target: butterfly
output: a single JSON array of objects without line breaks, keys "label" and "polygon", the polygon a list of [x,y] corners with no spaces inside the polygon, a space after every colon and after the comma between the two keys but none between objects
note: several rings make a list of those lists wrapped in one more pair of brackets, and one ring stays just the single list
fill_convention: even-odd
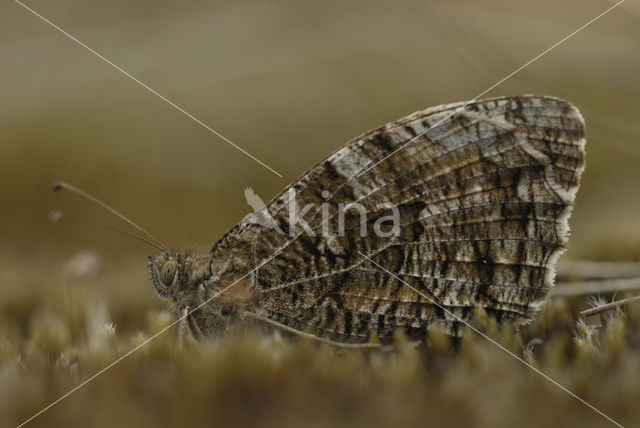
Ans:
[{"label": "butterfly", "polygon": [[[567,244],[569,219],[585,165],[585,124],[579,111],[569,102],[552,97],[524,95],[445,105],[422,110],[358,136],[306,172],[275,197],[261,211],[270,222],[243,221],[227,232],[206,255],[169,250],[149,258],[148,269],[152,287],[184,321],[186,328],[195,338],[222,337],[247,317],[274,328],[340,345],[389,343],[397,330],[418,341],[433,327],[453,336],[460,336],[479,305],[501,325],[526,323],[534,318],[553,287],[556,262]],[[381,218],[386,219],[386,230],[382,230]]]}]

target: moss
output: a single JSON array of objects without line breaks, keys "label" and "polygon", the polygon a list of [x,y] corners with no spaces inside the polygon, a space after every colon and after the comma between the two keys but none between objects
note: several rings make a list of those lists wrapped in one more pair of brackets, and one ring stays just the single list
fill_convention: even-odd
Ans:
[{"label": "moss", "polygon": [[[103,426],[114,420],[123,425],[185,426],[190,425],[315,426],[421,425],[427,422],[437,425],[518,426],[607,424],[604,418],[477,333],[470,331],[455,342],[437,330],[430,331],[423,346],[413,347],[401,335],[396,337],[393,352],[345,351],[307,341],[290,341],[248,330],[220,341],[177,345],[175,328],[170,329],[38,417],[37,422],[44,425],[75,424]],[[174,319],[163,309],[143,308],[130,302],[125,311],[143,311],[142,316],[104,307],[102,316],[75,316],[68,311],[66,296],[35,296],[12,309],[30,313],[23,323],[4,318],[0,326],[0,413],[4,426],[20,423],[170,324]],[[632,306],[605,315],[603,324],[592,325],[577,320],[573,302],[551,300],[533,324],[517,329],[502,329],[483,311],[478,311],[476,327],[493,340],[623,424],[631,426],[640,422],[636,407],[640,394],[639,308]],[[96,292],[86,285],[79,306],[96,311]],[[122,278],[132,274],[122,265]]]}]

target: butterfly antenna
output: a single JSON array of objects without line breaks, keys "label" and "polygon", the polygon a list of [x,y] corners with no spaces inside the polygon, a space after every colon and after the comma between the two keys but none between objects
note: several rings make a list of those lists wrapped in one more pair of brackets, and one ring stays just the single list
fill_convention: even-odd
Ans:
[{"label": "butterfly antenna", "polygon": [[84,216],[71,212],[63,210],[53,210],[48,213],[48,217],[51,222],[55,222],[65,216],[103,227],[123,234],[146,243],[156,248],[165,253],[167,253],[167,249],[150,240],[118,227]]},{"label": "butterfly antenna", "polygon": [[[59,181],[54,183],[53,190],[55,192],[62,190],[68,190],[100,206],[118,217],[148,237],[152,241],[155,243],[155,247],[160,249],[164,252],[168,252],[167,247],[156,238],[134,222],[110,206],[93,196],[65,182]],[[110,227],[114,230],[118,228]],[[94,221],[97,225],[99,222]],[[104,226],[108,226],[105,223]]]}]

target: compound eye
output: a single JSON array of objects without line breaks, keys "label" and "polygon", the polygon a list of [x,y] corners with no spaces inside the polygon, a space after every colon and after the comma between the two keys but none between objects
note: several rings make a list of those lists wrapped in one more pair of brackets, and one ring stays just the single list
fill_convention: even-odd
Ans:
[{"label": "compound eye", "polygon": [[177,271],[177,262],[173,260],[169,260],[164,262],[161,267],[159,273],[160,279],[162,283],[166,286],[171,285],[173,281]]}]

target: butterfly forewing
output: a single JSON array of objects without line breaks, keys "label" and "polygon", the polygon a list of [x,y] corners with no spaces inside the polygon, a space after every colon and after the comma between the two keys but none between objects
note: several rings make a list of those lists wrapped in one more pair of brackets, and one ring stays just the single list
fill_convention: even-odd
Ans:
[{"label": "butterfly forewing", "polygon": [[[476,306],[481,306],[500,322],[525,322],[531,319],[552,288],[555,262],[567,240],[567,222],[584,167],[585,127],[578,110],[567,102],[549,97],[521,96],[447,105],[418,112],[357,137],[310,170],[269,203],[266,208],[280,229],[253,224],[243,225],[221,241],[217,247],[234,247],[239,266],[255,266],[279,254],[252,276],[259,303],[255,310],[261,315],[292,328],[333,340],[364,343],[375,333],[382,341],[389,341],[395,329],[401,329],[411,337],[422,337],[429,328],[436,325],[453,335],[460,335],[463,325],[448,311],[469,322]],[[390,205],[397,208],[399,228],[388,237],[373,233],[373,220],[390,213]],[[368,221],[363,232],[359,210],[347,210],[342,221],[344,236],[335,229],[339,222],[337,206],[357,203],[365,209]],[[303,217],[312,233],[300,227],[291,231],[291,208],[300,213],[307,204],[312,204]],[[382,268],[363,257],[363,253]]]}]

